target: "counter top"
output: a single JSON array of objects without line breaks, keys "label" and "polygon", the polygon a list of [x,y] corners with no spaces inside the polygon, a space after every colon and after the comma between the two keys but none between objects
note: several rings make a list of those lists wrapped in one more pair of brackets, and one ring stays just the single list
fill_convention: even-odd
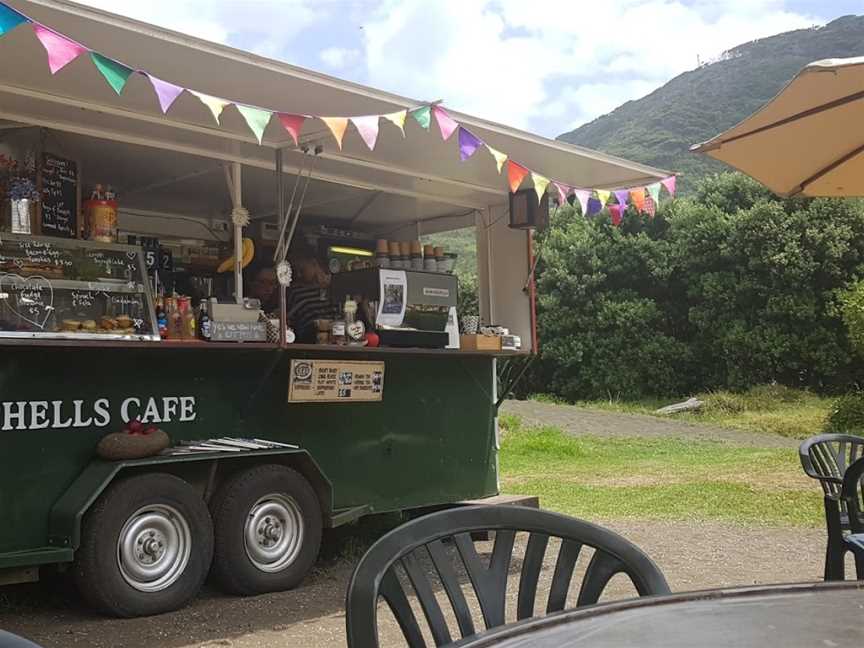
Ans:
[{"label": "counter top", "polygon": [[[207,342],[195,340],[136,341],[120,340],[55,339],[6,338],[0,337],[0,346],[21,346],[67,348],[127,348],[160,350],[169,349],[190,349],[209,350],[213,349],[236,350],[283,350],[279,345],[263,342]],[[357,356],[361,355],[378,356],[382,355],[425,356],[446,358],[465,357],[521,357],[532,355],[527,351],[497,351],[414,348],[388,347],[370,347],[310,344],[290,344],[283,348],[287,353],[296,352],[304,354],[326,355],[330,356],[339,355]]]}]

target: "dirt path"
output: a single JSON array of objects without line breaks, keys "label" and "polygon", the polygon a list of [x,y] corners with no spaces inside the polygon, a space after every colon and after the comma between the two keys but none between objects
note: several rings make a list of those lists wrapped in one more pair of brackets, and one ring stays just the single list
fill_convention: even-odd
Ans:
[{"label": "dirt path", "polygon": [[557,426],[569,434],[578,435],[586,434],[615,437],[675,437],[721,441],[733,444],[760,447],[782,447],[797,448],[801,441],[767,433],[759,433],[685,422],[673,419],[634,414],[623,414],[587,409],[575,406],[529,401],[506,401],[502,408],[505,413],[516,415],[528,424]]},{"label": "dirt path", "polygon": [[[344,598],[354,559],[334,558],[322,563],[300,588],[293,591],[243,599],[224,596],[209,588],[187,609],[153,618],[120,620],[99,617],[85,608],[66,579],[0,590],[0,627],[26,636],[49,648],[129,648],[143,646],[157,648],[225,647],[230,648],[344,648]],[[820,580],[825,531],[819,529],[742,526],[715,522],[645,522],[629,520],[592,520],[616,530],[646,551],[661,568],[674,592],[734,585]],[[556,425],[570,433],[616,436],[678,436],[686,438],[713,439],[739,445],[795,448],[797,442],[785,438],[691,424],[643,416],[630,416],[534,402],[507,402],[504,410],[529,422]],[[395,622],[382,622],[383,645],[401,645]],[[508,615],[515,608],[510,601]]]},{"label": "dirt path", "polygon": [[[27,636],[48,648],[131,648],[136,647],[183,648],[195,646],[242,648],[338,648],[344,646],[344,596],[352,565],[345,561],[318,570],[303,586],[293,591],[242,599],[223,596],[208,590],[187,609],[153,618],[121,620],[101,618],[84,609],[70,587],[19,587],[10,593],[15,606],[0,612],[0,627]],[[717,523],[621,522],[612,521],[604,523],[642,547],[661,567],[673,590],[681,591],[713,587],[791,581],[820,579],[824,532],[810,529],[752,528]],[[383,628],[385,636],[394,639],[397,633],[392,623]]]}]

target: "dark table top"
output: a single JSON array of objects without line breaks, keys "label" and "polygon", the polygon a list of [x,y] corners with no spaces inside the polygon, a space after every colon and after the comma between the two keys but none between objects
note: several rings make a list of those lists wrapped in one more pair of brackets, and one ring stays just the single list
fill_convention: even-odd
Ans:
[{"label": "dark table top", "polygon": [[815,583],[714,590],[658,597],[649,597],[577,609],[516,623],[489,631],[464,644],[473,648],[552,648],[586,647],[597,648],[682,648],[780,647],[787,648],[864,646],[864,581],[835,583]]}]

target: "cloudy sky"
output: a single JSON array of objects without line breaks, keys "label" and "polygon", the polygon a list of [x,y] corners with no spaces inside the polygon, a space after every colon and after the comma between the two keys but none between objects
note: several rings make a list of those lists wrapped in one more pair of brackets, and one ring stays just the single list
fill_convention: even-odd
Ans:
[{"label": "cloudy sky", "polygon": [[740,43],[784,31],[821,25],[843,14],[864,13],[864,0],[288,0],[77,0],[90,5],[421,100],[443,100],[449,107],[553,137],[607,112],[627,100],[642,97],[675,76]]}]

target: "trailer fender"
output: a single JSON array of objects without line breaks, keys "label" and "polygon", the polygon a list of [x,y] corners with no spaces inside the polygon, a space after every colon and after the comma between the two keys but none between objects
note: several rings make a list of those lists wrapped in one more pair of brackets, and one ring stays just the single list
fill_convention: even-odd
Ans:
[{"label": "trailer fender", "polygon": [[77,549],[80,545],[81,520],[92,504],[115,479],[131,474],[154,472],[166,472],[186,480],[198,489],[207,502],[220,484],[229,476],[241,470],[267,463],[276,463],[296,469],[309,481],[318,498],[326,526],[331,526],[334,515],[332,485],[307,450],[287,448],[223,453],[207,453],[183,455],[161,455],[138,460],[110,461],[93,459],[52,507],[49,518],[49,545],[53,547]]}]

